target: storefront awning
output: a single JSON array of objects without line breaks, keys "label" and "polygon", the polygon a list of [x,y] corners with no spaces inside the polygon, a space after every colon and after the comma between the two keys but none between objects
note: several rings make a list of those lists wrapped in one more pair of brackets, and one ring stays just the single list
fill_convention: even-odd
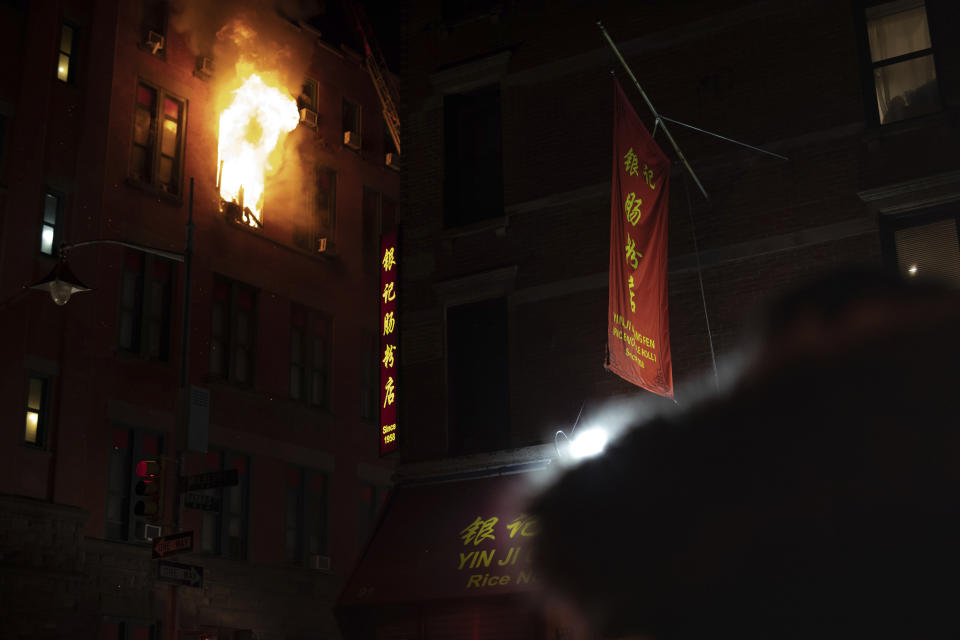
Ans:
[{"label": "storefront awning", "polygon": [[338,607],[344,607],[508,594],[532,590],[536,586],[529,558],[530,542],[537,525],[522,512],[541,470],[489,477],[397,487],[387,506],[372,540],[340,596]]}]

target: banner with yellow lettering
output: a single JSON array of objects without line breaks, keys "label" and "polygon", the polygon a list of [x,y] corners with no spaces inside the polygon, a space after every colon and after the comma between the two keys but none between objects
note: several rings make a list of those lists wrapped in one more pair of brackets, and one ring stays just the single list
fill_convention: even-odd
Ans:
[{"label": "banner with yellow lettering", "polygon": [[664,396],[673,397],[672,369],[669,339],[667,268],[668,195],[670,163],[632,107],[618,82],[614,81],[614,145],[612,182],[608,322],[608,351],[606,368],[635,385]]}]

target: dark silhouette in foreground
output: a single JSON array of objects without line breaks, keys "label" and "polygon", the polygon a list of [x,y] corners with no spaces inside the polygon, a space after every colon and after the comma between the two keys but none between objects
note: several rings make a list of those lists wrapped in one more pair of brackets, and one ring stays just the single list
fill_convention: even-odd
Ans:
[{"label": "dark silhouette in foreground", "polygon": [[960,297],[935,285],[908,286],[883,276],[849,273],[818,281],[780,300],[767,313],[756,332],[761,336],[739,379],[724,394],[703,400],[689,410],[638,425],[602,456],[574,468],[537,499],[531,509],[542,522],[536,549],[536,567],[548,586],[574,603],[595,633],[611,638],[642,634],[655,638],[923,638],[960,636],[960,422]]}]

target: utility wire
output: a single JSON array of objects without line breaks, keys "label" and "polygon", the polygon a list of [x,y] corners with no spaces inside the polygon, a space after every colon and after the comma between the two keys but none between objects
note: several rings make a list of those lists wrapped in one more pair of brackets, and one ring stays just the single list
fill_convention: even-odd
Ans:
[{"label": "utility wire", "polygon": [[684,185],[692,234],[699,286],[707,332],[713,370],[716,388],[719,392],[720,385],[715,352],[709,318],[702,276],[702,268],[698,246],[697,237],[690,196],[689,185],[686,172],[684,175]]},{"label": "utility wire", "polygon": [[707,130],[660,115],[659,119],[703,133],[765,154],[770,155],[789,162],[789,158],[779,154],[751,145],[742,142]]}]

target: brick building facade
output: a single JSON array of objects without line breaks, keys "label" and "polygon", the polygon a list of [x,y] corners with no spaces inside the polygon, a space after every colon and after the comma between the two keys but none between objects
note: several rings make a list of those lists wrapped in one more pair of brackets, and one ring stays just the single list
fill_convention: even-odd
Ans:
[{"label": "brick building facade", "polygon": [[[556,458],[553,435],[612,399],[643,396],[656,407],[668,402],[627,384],[604,369],[607,322],[613,91],[613,70],[650,131],[654,121],[595,24],[601,18],[661,115],[782,154],[785,161],[671,124],[671,130],[711,197],[708,203],[689,180],[661,132],[654,138],[674,161],[669,212],[669,314],[676,398],[681,407],[696,398],[700,384],[711,384],[711,335],[722,383],[734,365],[750,312],[774,294],[841,267],[887,268],[905,273],[960,279],[957,223],[960,212],[960,162],[953,150],[960,138],[960,47],[951,35],[960,24],[956,3],[942,0],[884,2],[805,0],[786,2],[452,2],[412,2],[404,18],[403,119],[405,130],[403,189],[401,303],[401,481],[421,483],[434,475],[448,483],[456,470],[497,475],[528,459]],[[376,637],[428,637],[450,631],[450,637],[530,637],[514,616],[500,626],[471,591],[439,604],[404,608],[403,592],[381,605]],[[363,599],[352,593],[350,605],[363,606]],[[446,538],[458,536],[453,522]]]},{"label": "brick building facade", "polygon": [[[176,3],[124,0],[0,3],[0,225],[0,425],[0,636],[7,638],[89,638],[139,640],[166,638],[336,638],[330,605],[363,544],[392,475],[391,464],[379,458],[375,423],[377,294],[376,255],[379,232],[393,224],[400,175],[388,165],[381,106],[343,15],[293,16],[253,3]],[[215,35],[240,16],[256,33],[258,61],[297,102],[301,123],[285,138],[284,156],[267,182],[262,227],[245,226],[220,209],[217,166],[218,118],[236,76]],[[194,219],[187,382],[199,392],[197,407],[209,402],[209,420],[191,412],[207,434],[207,451],[186,450],[185,432],[178,430],[185,266],[136,247],[183,252],[188,209]],[[173,559],[203,568],[203,587],[175,587],[158,579],[145,524],[194,531],[196,552]],[[98,243],[69,250],[70,267],[92,290],[56,307],[47,295],[23,288],[43,278],[55,265],[60,244],[115,240],[134,246]],[[202,492],[219,510],[177,510],[178,462],[184,475],[235,468],[239,484]],[[136,466],[140,460],[164,461],[164,505],[156,523],[137,513]]]}]

